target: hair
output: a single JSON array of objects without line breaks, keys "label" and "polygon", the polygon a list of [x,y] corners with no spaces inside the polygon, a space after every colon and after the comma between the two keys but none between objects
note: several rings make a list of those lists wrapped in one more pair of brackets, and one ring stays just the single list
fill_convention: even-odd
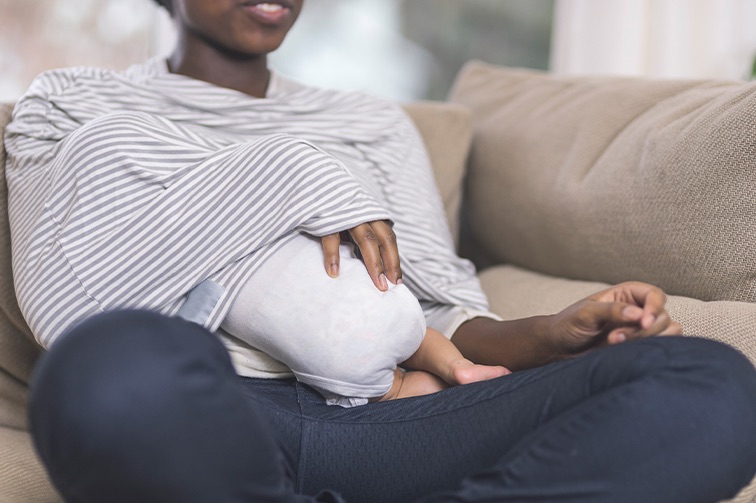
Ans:
[{"label": "hair", "polygon": [[164,8],[168,11],[168,13],[172,15],[173,14],[172,7],[172,0],[154,0],[155,3],[160,6]]}]

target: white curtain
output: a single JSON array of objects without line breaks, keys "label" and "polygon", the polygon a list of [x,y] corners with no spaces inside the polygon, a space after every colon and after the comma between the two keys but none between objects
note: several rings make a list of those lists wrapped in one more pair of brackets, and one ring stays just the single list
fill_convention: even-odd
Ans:
[{"label": "white curtain", "polygon": [[756,0],[557,0],[552,41],[551,70],[558,74],[616,74],[679,78],[711,78],[742,79],[750,77],[752,63],[756,54]]},{"label": "white curtain", "polygon": [[155,6],[155,10],[153,26],[150,42],[150,51],[152,56],[160,56],[167,57],[172,52],[176,39],[175,29],[172,20],[165,9]]}]

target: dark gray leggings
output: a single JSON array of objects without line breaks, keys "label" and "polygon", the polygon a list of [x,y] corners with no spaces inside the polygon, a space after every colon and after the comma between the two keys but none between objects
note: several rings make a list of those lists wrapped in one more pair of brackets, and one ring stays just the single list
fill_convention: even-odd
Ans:
[{"label": "dark gray leggings", "polygon": [[71,502],[199,503],[316,501],[341,501],[328,488],[350,502],[518,502],[523,501],[663,503],[713,502],[732,496],[756,473],[756,371],[742,355],[723,344],[690,337],[664,337],[623,344],[578,358],[484,382],[452,388],[433,395],[344,409],[326,406],[318,393],[293,381],[241,379],[234,374],[223,345],[200,326],[146,312],[111,312],[92,318],[61,338],[39,364],[31,386],[30,413],[35,443],[58,489]]}]

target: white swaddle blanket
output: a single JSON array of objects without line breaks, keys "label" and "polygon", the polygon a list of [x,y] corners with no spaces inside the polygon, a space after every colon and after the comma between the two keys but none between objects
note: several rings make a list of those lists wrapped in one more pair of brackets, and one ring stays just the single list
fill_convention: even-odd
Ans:
[{"label": "white swaddle blanket", "polygon": [[[154,59],[121,72],[90,68],[72,68],[47,72],[38,77],[17,105],[5,138],[8,155],[7,174],[14,274],[20,307],[35,336],[46,347],[68,327],[91,314],[118,308],[145,308],[173,315],[190,305],[191,292],[200,292],[197,310],[187,316],[215,332],[245,282],[287,235],[299,232],[318,237],[376,219],[391,219],[398,239],[405,284],[420,301],[430,326],[459,309],[486,311],[487,305],[471,264],[455,255],[425,150],[413,124],[396,104],[357,93],[324,90],[296,85],[277,85],[263,100],[168,72],[164,60]],[[245,360],[237,351],[235,364]]]},{"label": "white swaddle blanket", "polygon": [[404,285],[390,285],[387,291],[380,291],[373,283],[363,263],[355,254],[351,244],[342,244],[340,248],[340,272],[338,278],[331,278],[324,271],[320,239],[298,234],[287,239],[274,255],[255,271],[238,295],[221,327],[230,334],[285,364],[299,381],[314,387],[328,399],[328,403],[348,407],[367,403],[369,398],[380,397],[388,392],[394,382],[394,369],[413,354],[421,344],[426,330],[425,318],[417,300]]}]

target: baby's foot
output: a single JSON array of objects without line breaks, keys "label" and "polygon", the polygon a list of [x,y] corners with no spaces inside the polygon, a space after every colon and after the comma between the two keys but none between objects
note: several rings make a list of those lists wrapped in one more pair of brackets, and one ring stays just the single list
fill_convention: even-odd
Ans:
[{"label": "baby's foot", "polygon": [[461,359],[453,362],[449,370],[449,379],[446,380],[451,384],[467,384],[480,381],[488,380],[510,374],[510,370],[502,366],[491,366],[475,364],[469,360],[465,359]]}]

